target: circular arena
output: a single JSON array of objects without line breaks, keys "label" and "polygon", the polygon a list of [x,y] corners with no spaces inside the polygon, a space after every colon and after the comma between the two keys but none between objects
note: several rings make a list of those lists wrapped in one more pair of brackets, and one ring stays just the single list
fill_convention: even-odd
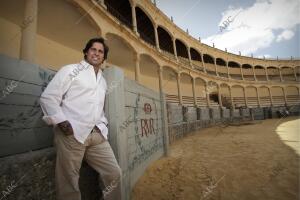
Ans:
[{"label": "circular arena", "polygon": [[[202,43],[200,38],[196,39],[180,28],[150,0],[12,0],[0,2],[0,87],[1,91],[0,108],[0,168],[2,199],[55,199],[54,173],[56,152],[53,146],[53,129],[42,121],[42,112],[39,102],[41,94],[60,68],[71,63],[79,63],[83,58],[82,49],[90,38],[103,37],[109,48],[109,58],[101,65],[107,85],[104,109],[108,120],[109,141],[122,171],[121,186],[123,199],[145,200],[149,199],[166,200],[180,199],[185,200],[203,199],[236,200],[273,199],[294,200],[299,198],[299,167],[300,59],[292,57],[287,59],[271,58],[259,58],[231,53]],[[108,187],[101,180],[101,176],[84,161],[80,171],[79,183],[82,199],[100,199]],[[84,105],[79,109],[86,109]]]}]

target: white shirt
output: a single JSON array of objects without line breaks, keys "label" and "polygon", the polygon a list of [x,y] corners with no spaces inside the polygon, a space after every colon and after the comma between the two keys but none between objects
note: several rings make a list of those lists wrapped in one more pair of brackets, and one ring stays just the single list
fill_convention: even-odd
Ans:
[{"label": "white shirt", "polygon": [[68,120],[72,125],[74,136],[82,145],[95,125],[101,130],[103,136],[107,139],[108,131],[107,125],[108,123],[103,109],[107,85],[100,68],[98,72],[97,79],[93,66],[84,61],[84,60],[77,64],[67,65],[61,68],[55,75],[41,95],[40,102],[41,107],[44,114],[43,119],[48,125],[56,125],[61,122]]}]

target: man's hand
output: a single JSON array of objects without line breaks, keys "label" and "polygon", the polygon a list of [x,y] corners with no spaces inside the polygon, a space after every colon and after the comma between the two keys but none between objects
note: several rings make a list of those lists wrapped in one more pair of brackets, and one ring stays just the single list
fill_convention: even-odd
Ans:
[{"label": "man's hand", "polygon": [[66,135],[73,135],[74,133],[73,134],[73,129],[69,121],[66,121],[59,123],[58,126],[62,132]]}]

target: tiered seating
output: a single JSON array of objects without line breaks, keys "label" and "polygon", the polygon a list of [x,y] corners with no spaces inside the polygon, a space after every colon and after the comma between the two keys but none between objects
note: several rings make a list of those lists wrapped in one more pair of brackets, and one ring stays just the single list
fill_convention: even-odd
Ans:
[{"label": "tiered seating", "polygon": [[242,80],[242,76],[239,74],[230,74],[230,77],[233,79]]},{"label": "tiered seating", "polygon": [[249,81],[255,80],[254,76],[252,75],[243,75],[245,80],[251,80]]},{"label": "tiered seating", "polygon": [[233,97],[233,103],[235,107],[235,108],[244,107],[246,106],[244,97]]},{"label": "tiered seating", "polygon": [[224,66],[217,65],[217,71],[219,76],[222,77],[228,78],[227,69],[227,68],[228,67]]},{"label": "tiered seating", "polygon": [[192,64],[193,66],[196,70],[204,72],[204,67],[203,69],[202,65],[203,67],[202,62],[194,60],[192,60]]},{"label": "tiered seating", "polygon": [[182,101],[183,105],[192,105],[193,107],[194,103],[194,98],[191,96],[182,96]]},{"label": "tiered seating", "polygon": [[265,97],[260,97],[260,103],[261,107],[270,107],[271,105],[271,101],[269,96],[263,96]]},{"label": "tiered seating", "polygon": [[246,68],[248,69],[243,68],[242,70],[243,72],[243,76],[245,80],[251,80],[251,81],[255,80],[253,72],[253,69],[251,68]]},{"label": "tiered seating", "polygon": [[[232,98],[233,100],[233,105],[236,107],[234,108],[245,107],[246,105],[244,99],[244,97],[234,97]],[[230,97],[224,96],[223,95],[222,100],[224,107],[225,105],[229,106],[230,105],[231,107],[231,101]]]},{"label": "tiered seating", "polygon": [[247,97],[247,99],[248,107],[251,108],[259,107],[257,99],[257,97]]},{"label": "tiered seating", "polygon": [[274,96],[272,97],[273,101],[273,105],[276,106],[281,106],[285,105],[285,103],[284,96]]},{"label": "tiered seating", "polygon": [[[299,105],[300,103],[300,96],[296,95],[289,95],[285,98],[287,98],[287,105]],[[233,97],[233,103],[235,107],[236,108],[245,107],[246,105],[244,97]],[[273,101],[273,106],[284,106],[285,104],[284,96],[274,96],[272,97]],[[248,108],[252,108],[259,107],[257,97],[247,97]],[[271,105],[271,100],[269,96],[263,96],[265,97],[260,97],[260,106],[263,107],[270,107]],[[182,101],[183,105],[192,106],[194,106],[194,98],[191,96],[182,96]],[[197,106],[203,107],[207,107],[207,102],[206,97],[198,97],[197,96],[196,101]],[[177,95],[166,95],[166,101],[170,103],[175,103],[179,104],[179,99]],[[223,106],[227,107],[231,107],[231,102],[230,97],[228,97],[222,96],[222,102]],[[218,102],[211,100],[210,101],[210,106],[213,107],[218,107],[220,106]]]},{"label": "tiered seating", "polygon": [[185,57],[178,56],[178,58],[179,62],[180,62],[186,65],[189,65],[190,63],[188,58],[183,58]]},{"label": "tiered seating", "polygon": [[222,102],[222,106],[228,108],[230,108],[232,104],[231,103],[230,97],[221,95]]},{"label": "tiered seating", "polygon": [[218,73],[220,77],[228,78],[228,74],[227,73],[223,73],[219,72]]},{"label": "tiered seating", "polygon": [[193,64],[194,69],[198,70],[199,71],[204,72],[204,68],[201,66],[195,65]]},{"label": "tiered seating", "polygon": [[[182,104],[188,106],[194,106],[194,98],[191,96],[182,96]],[[177,95],[168,95],[170,94],[166,95],[166,101],[169,103],[175,103],[179,104],[179,99]],[[202,107],[207,107],[207,104],[206,97],[198,97],[197,96],[196,101],[197,106]],[[219,107],[219,103],[212,100],[210,100],[210,106],[213,107]]]},{"label": "tiered seating", "polygon": [[201,107],[207,107],[207,102],[205,97],[197,97],[196,100],[197,105]]},{"label": "tiered seating", "polygon": [[256,79],[259,81],[267,81],[267,77],[264,75],[256,75]]},{"label": "tiered seating", "polygon": [[212,100],[210,100],[210,107],[219,107],[220,106],[219,103]]},{"label": "tiered seating", "polygon": [[287,102],[287,104],[290,105],[299,105],[300,103],[300,99],[299,95],[288,95],[286,96]]},{"label": "tiered seating", "polygon": [[206,70],[208,74],[216,76],[215,65],[207,63],[205,63]]},{"label": "tiered seating", "polygon": [[280,78],[280,76],[278,75],[268,75],[269,80],[274,81],[281,81]]},{"label": "tiered seating", "polygon": [[167,94],[166,97],[166,102],[172,103],[176,103],[179,104],[179,99],[177,95],[171,95]]},{"label": "tiered seating", "polygon": [[286,81],[295,81],[295,77],[294,74],[285,74],[287,75],[283,75],[283,80]]}]

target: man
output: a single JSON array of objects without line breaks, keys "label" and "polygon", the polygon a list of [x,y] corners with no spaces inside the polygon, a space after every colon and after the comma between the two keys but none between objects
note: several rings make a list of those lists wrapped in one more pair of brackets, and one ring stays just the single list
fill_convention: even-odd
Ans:
[{"label": "man", "polygon": [[104,182],[105,186],[111,188],[113,183],[113,190],[105,193],[104,199],[119,200],[121,195],[120,189],[121,171],[110,145],[107,140],[108,130],[107,125],[108,123],[103,110],[107,85],[102,73],[100,66],[106,58],[109,50],[105,43],[103,38],[93,38],[88,42],[83,50],[84,58],[79,64],[73,64],[62,67],[56,74],[40,97],[40,103],[44,114],[43,119],[48,125],[54,125],[54,143],[57,152],[55,176],[56,182],[57,199],[62,200],[80,200],[81,196],[78,184],[80,167],[83,159],[100,174]]}]

